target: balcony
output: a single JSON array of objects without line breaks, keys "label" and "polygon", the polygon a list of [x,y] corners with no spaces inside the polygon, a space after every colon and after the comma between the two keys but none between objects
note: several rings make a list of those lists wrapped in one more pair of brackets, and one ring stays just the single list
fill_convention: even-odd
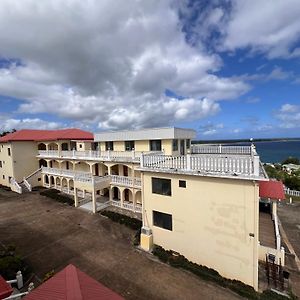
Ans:
[{"label": "balcony", "polygon": [[213,145],[192,145],[191,148],[191,153],[194,154],[225,154],[246,155],[257,155],[256,150],[254,145],[248,146],[233,146]]},{"label": "balcony", "polygon": [[53,158],[79,160],[103,161],[131,162],[139,163],[142,152],[138,151],[81,151],[68,151],[46,150],[38,150],[38,158]]},{"label": "balcony", "polygon": [[253,151],[252,154],[245,154],[241,155],[237,154],[222,154],[218,153],[212,154],[190,154],[179,156],[157,155],[142,155],[141,160],[141,170],[148,171],[173,172],[177,172],[196,175],[223,177],[229,177],[245,179],[256,179],[263,180],[267,178],[261,165],[258,155]]},{"label": "balcony", "polygon": [[99,189],[106,187],[110,185],[115,185],[119,186],[130,187],[140,189],[141,187],[141,178],[123,176],[113,175],[109,175],[101,177],[99,176],[92,176],[92,174],[88,172],[77,171],[62,169],[54,168],[42,167],[42,173],[44,174],[56,176],[60,176],[68,178],[72,178],[75,182],[89,184],[94,186]]}]

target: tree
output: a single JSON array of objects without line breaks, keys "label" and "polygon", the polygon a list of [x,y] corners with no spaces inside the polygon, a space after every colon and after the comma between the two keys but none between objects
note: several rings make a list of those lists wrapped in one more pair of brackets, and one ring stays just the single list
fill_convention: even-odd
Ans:
[{"label": "tree", "polygon": [[282,162],[282,164],[294,164],[299,165],[300,163],[299,159],[295,157],[288,157],[287,159]]},{"label": "tree", "polygon": [[12,129],[11,131],[2,131],[4,132],[0,133],[0,137],[2,137],[10,133],[12,133],[16,132],[16,129]]}]

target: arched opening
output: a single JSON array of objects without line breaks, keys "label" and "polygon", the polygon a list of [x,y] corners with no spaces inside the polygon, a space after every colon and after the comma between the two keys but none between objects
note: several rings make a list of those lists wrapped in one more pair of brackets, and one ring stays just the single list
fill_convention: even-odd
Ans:
[{"label": "arched opening", "polygon": [[141,193],[141,191],[137,191],[135,194],[135,197],[136,203],[141,204],[142,204]]},{"label": "arched opening", "polygon": [[132,168],[126,165],[122,164],[116,164],[111,167],[111,175],[128,176],[132,176]]},{"label": "arched opening", "polygon": [[59,168],[59,163],[55,160],[51,160],[49,163],[50,168]]},{"label": "arched opening", "polygon": [[43,167],[47,167],[47,161],[43,159],[40,159],[39,162],[39,168]]},{"label": "arched opening", "polygon": [[86,172],[90,172],[90,165],[86,163],[81,161],[82,162],[78,162],[75,166],[75,170],[77,171]]},{"label": "arched opening", "polygon": [[73,191],[74,189],[74,183],[73,179],[70,179],[69,181],[69,185],[70,191]]},{"label": "arched opening", "polygon": [[45,175],[44,180],[45,180],[45,184],[47,184],[48,186],[49,182],[49,178],[48,175]]},{"label": "arched opening", "polygon": [[62,143],[61,146],[61,150],[64,151],[68,151],[69,149],[69,144],[67,143]]},{"label": "arched opening", "polygon": [[39,143],[38,146],[38,150],[46,150],[47,146],[46,148],[46,144],[42,143]]},{"label": "arched opening", "polygon": [[50,181],[51,185],[55,185],[54,184],[55,180],[54,182],[54,177],[52,176],[50,176]]},{"label": "arched opening", "polygon": [[61,184],[61,181],[59,177],[57,177],[56,180],[56,187],[59,188],[60,188]]},{"label": "arched opening", "polygon": [[123,198],[125,202],[133,202],[133,196],[132,191],[126,188],[125,190],[124,188],[123,194]]},{"label": "arched opening", "polygon": [[64,178],[61,180],[61,184],[63,189],[67,189],[68,187],[68,182],[66,178]]},{"label": "arched opening", "polygon": [[65,169],[68,170],[73,168],[72,162],[67,161],[63,161],[62,163],[61,161],[61,169]]},{"label": "arched opening", "polygon": [[115,187],[113,187],[112,190],[112,199],[116,201],[120,201],[121,197],[119,196],[121,196],[119,188]]},{"label": "arched opening", "polygon": [[58,144],[54,143],[50,143],[48,146],[48,150],[58,150]]}]

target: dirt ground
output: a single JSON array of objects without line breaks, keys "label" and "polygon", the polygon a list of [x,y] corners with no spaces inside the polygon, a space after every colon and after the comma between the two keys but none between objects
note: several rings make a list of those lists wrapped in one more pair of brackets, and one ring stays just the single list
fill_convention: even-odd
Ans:
[{"label": "dirt ground", "polygon": [[4,244],[13,244],[17,246],[18,251],[32,267],[38,279],[42,280],[45,274],[54,269],[55,273],[71,263],[78,267],[89,275],[118,293],[127,299],[236,299],[243,299],[228,290],[201,280],[194,275],[159,262],[151,255],[138,250],[132,246],[133,231],[100,215],[93,215],[85,211],[56,202],[40,195],[36,192],[19,195],[12,192],[7,192],[0,189],[0,242]]},{"label": "dirt ground", "polygon": [[[284,230],[290,243],[299,259],[300,259],[300,202],[296,202],[293,204],[287,204],[283,203],[278,206],[278,216]],[[291,274],[291,283],[293,288],[293,292],[300,298],[300,273],[295,262],[294,256],[290,254],[286,245],[285,244],[286,256],[286,267]]]}]

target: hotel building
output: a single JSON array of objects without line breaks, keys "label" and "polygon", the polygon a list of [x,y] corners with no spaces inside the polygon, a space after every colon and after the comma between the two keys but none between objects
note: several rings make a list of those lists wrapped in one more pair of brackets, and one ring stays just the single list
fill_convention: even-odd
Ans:
[{"label": "hotel building", "polygon": [[[269,180],[262,166],[254,145],[248,146],[192,145],[191,141],[195,136],[195,131],[189,129],[173,128],[156,128],[126,131],[104,132],[94,134],[76,129],[48,131],[30,130],[21,130],[0,138],[0,184],[10,186],[12,190],[19,193],[31,191],[34,186],[41,186],[57,189],[74,197],[74,205],[91,211],[95,213],[110,206],[115,206],[122,210],[128,210],[140,216],[143,222],[140,247],[149,252],[155,244],[182,254],[193,262],[215,269],[224,277],[239,280],[258,289],[258,261],[265,259],[266,254],[274,255],[277,263],[284,265],[284,250],[281,246],[276,209],[277,202],[281,197],[267,194]],[[267,218],[260,211],[260,207],[268,208]]]}]

